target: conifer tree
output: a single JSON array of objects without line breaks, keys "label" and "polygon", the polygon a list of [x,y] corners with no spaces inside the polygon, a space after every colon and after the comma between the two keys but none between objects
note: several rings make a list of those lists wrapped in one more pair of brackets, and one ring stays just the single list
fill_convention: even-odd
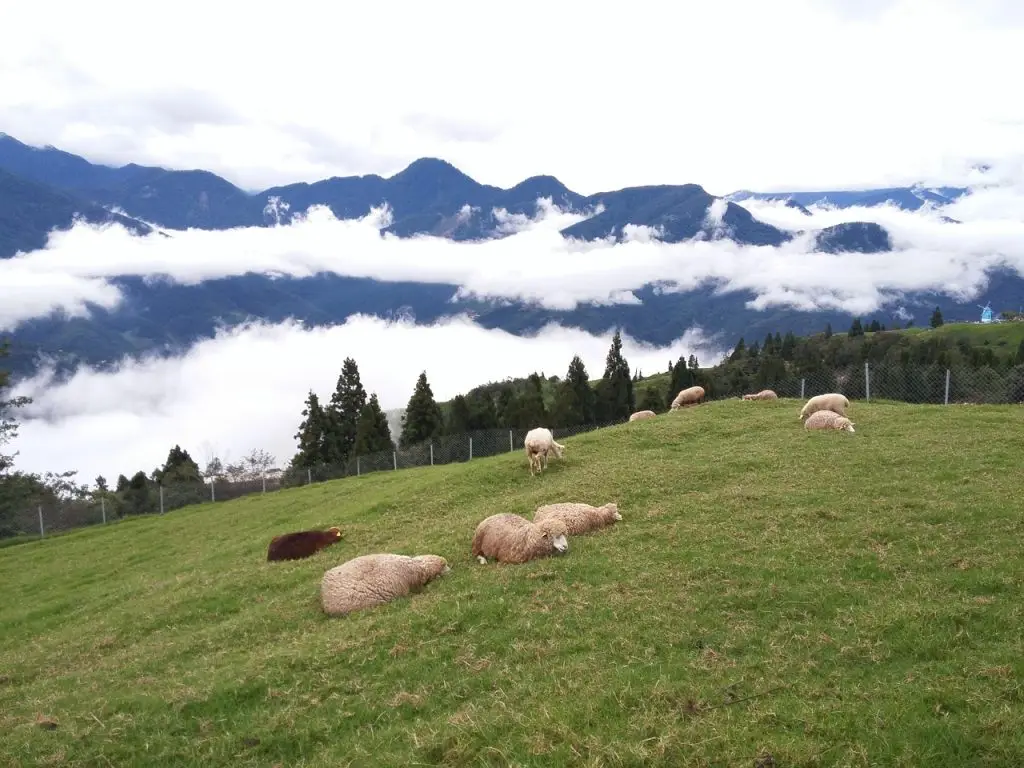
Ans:
[{"label": "conifer tree", "polygon": [[607,422],[625,420],[635,411],[635,398],[628,364],[622,354],[621,332],[617,329],[614,334],[606,360],[606,365],[603,381],[605,382],[598,407],[601,420]]},{"label": "conifer tree", "polygon": [[363,456],[383,451],[393,450],[394,446],[386,416],[380,406],[378,398],[376,393],[372,393],[360,416],[357,426],[356,436],[353,454]]},{"label": "conifer tree", "polygon": [[582,359],[577,355],[572,358],[568,368],[566,377],[559,385],[556,392],[552,416],[554,423],[558,426],[577,426],[596,423],[596,395],[589,382],[589,377]]},{"label": "conifer tree", "polygon": [[183,450],[178,444],[171,449],[163,466],[155,474],[154,481],[166,485],[174,483],[195,482],[202,482],[202,478],[198,464],[192,458],[187,451]]},{"label": "conifer tree", "polygon": [[833,330],[831,324],[827,322],[824,334],[824,338],[829,340],[833,334]]},{"label": "conifer tree", "polygon": [[733,351],[729,357],[729,361],[733,362],[744,357],[746,352],[745,341],[742,336],[737,343]]},{"label": "conifer tree", "polygon": [[410,399],[402,419],[402,430],[400,438],[400,446],[407,447],[428,440],[440,434],[443,427],[443,420],[440,408],[435,401],[424,370],[419,376],[413,394]]},{"label": "conifer tree", "polygon": [[543,384],[540,376],[535,372],[528,377],[526,384],[518,398],[518,427],[528,429],[538,426],[543,426],[548,419],[547,409],[543,397]]},{"label": "conifer tree", "polygon": [[358,367],[354,359],[348,357],[343,361],[342,370],[327,409],[327,428],[325,432],[325,458],[330,463],[346,463],[354,448],[358,421],[367,402],[366,392],[361,383]]},{"label": "conifer tree", "polygon": [[459,434],[471,431],[470,425],[472,418],[467,397],[461,394],[452,399],[448,419],[445,428],[446,434]]},{"label": "conifer tree", "polygon": [[931,317],[930,324],[932,328],[938,328],[944,324],[944,320],[941,311],[937,305]]},{"label": "conifer tree", "polygon": [[[691,355],[689,362],[681,356],[673,367],[670,378],[668,388],[664,395],[663,409],[667,409],[680,391],[695,385],[696,358]],[[694,364],[692,368],[688,365],[691,360]]]},{"label": "conifer tree", "polygon": [[490,391],[478,388],[470,392],[466,398],[470,416],[468,426],[470,430],[489,430],[499,426],[499,419],[494,398]]},{"label": "conifer tree", "polygon": [[292,467],[312,467],[325,461],[326,415],[319,402],[318,396],[310,389],[302,414],[304,418],[299,427],[299,432],[293,436],[298,442],[298,452],[292,460]]},{"label": "conifer tree", "polygon": [[645,391],[637,408],[639,410],[650,410],[656,413],[661,412],[666,409],[664,399],[658,389],[649,386]]}]

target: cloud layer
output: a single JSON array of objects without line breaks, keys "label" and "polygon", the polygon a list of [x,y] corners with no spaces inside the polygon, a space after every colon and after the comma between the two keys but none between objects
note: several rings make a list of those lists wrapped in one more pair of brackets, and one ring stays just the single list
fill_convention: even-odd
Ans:
[{"label": "cloud layer", "polygon": [[[483,182],[507,187],[533,174],[554,174],[582,194],[637,184],[699,182],[719,195],[741,188],[811,188],[959,180],[970,163],[1021,151],[1024,103],[1014,98],[1024,45],[1024,19],[1017,0],[740,0],[724,3],[634,3],[625,15],[617,8],[523,0],[512,9],[446,0],[441,7],[405,0],[391,4],[385,17],[373,4],[334,6],[295,0],[283,14],[279,4],[258,0],[240,17],[230,6],[190,0],[144,9],[123,0],[98,0],[89,4],[65,4],[57,14],[46,4],[23,4],[17,23],[0,27],[0,129],[29,142],[50,143],[104,162],[210,169],[247,188],[373,172],[389,175],[420,155],[444,157]],[[140,19],[160,26],[160,35],[124,36],[120,20]],[[678,81],[705,82],[712,84],[679,98]],[[495,61],[508,63],[507,74],[495,75]]]},{"label": "cloud layer", "polygon": [[[325,207],[312,207],[304,218],[284,226],[217,231],[193,230],[136,237],[118,225],[94,226],[82,222],[69,231],[53,233],[46,248],[0,262],[0,330],[15,329],[18,323],[57,310],[80,315],[87,311],[86,301],[113,310],[122,297],[112,278],[129,275],[189,284],[248,273],[302,278],[325,272],[380,280],[451,284],[459,287],[452,297],[522,301],[555,310],[572,310],[581,303],[638,303],[634,290],[656,282],[663,291],[689,291],[709,282],[722,291],[749,291],[756,294],[750,308],[836,309],[853,313],[870,313],[887,301],[915,291],[937,291],[965,301],[984,291],[989,270],[1004,267],[1024,272],[1024,187],[1005,182],[982,188],[946,209],[909,212],[890,206],[836,210],[814,208],[810,217],[779,202],[742,202],[758,218],[786,230],[809,232],[778,248],[741,246],[727,239],[665,244],[647,227],[629,227],[625,243],[606,240],[583,242],[563,238],[558,231],[582,219],[539,200],[537,218],[501,215],[502,225],[511,236],[484,242],[456,242],[437,237],[399,238],[378,233],[390,214],[385,207],[361,219],[339,220]],[[896,252],[869,255],[813,253],[815,231],[850,220],[876,222],[890,231]],[[724,205],[720,199],[708,209],[705,224],[711,229],[720,226]]]},{"label": "cloud layer", "polygon": [[[257,446],[273,453],[282,467],[292,456],[304,401],[310,388],[326,401],[334,387],[344,356],[356,358],[365,389],[377,392],[383,409],[404,408],[423,369],[439,402],[484,382],[540,372],[563,377],[573,355],[580,354],[592,378],[602,375],[611,334],[600,337],[551,325],[532,339],[484,329],[462,316],[430,327],[355,316],[340,326],[307,330],[296,324],[260,324],[237,328],[194,346],[185,357],[128,363],[112,373],[82,369],[66,382],[56,384],[47,371],[20,383],[14,393],[35,398],[21,415],[23,424],[13,447],[21,452],[16,461],[17,469],[39,472],[78,469],[80,480],[90,482],[101,473],[110,481],[161,465],[172,445],[181,444],[201,463],[212,450],[225,460],[237,460]],[[669,347],[653,348],[623,337],[624,353],[634,371],[659,372],[682,354],[696,354],[703,365],[717,361],[722,351],[709,347],[697,329]]]}]

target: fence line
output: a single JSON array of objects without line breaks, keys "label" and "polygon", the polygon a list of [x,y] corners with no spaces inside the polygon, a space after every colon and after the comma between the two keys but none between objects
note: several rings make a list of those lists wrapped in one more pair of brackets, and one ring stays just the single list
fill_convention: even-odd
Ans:
[{"label": "fence line", "polygon": [[[129,516],[164,513],[188,505],[220,502],[258,493],[264,493],[347,477],[462,462],[522,450],[527,430],[498,428],[438,437],[417,445],[354,457],[344,464],[294,468],[237,481],[218,478],[168,485],[148,483],[146,487],[118,493],[94,494],[91,498],[60,503],[34,503],[9,515],[0,508],[0,544],[7,538],[35,538],[62,531],[104,523]],[[871,365],[865,362],[862,373],[859,366],[774,379],[756,374],[734,382],[720,380],[715,369],[697,371],[698,381],[707,391],[707,400],[729,399],[771,387],[780,397],[804,399],[828,392],[841,392],[852,400],[884,400],[947,405],[960,403],[999,404],[1024,402],[1024,365],[1001,372],[991,368],[946,368],[934,364],[917,366]],[[557,440],[624,422],[620,420],[602,424],[551,428]]]}]

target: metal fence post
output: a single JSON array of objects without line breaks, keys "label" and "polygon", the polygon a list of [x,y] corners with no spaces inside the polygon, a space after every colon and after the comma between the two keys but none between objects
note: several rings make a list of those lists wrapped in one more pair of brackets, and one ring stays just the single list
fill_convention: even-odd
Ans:
[{"label": "metal fence post", "polygon": [[945,391],[944,404],[947,405],[949,404],[950,380],[950,370],[948,367],[946,371],[945,382]]},{"label": "metal fence post", "polygon": [[42,507],[40,504],[37,509],[38,509],[38,513],[40,530],[40,537],[43,538],[45,534],[44,533],[44,528]]},{"label": "metal fence post", "polygon": [[801,378],[800,389],[800,398],[804,400],[805,392],[805,378]]},{"label": "metal fence post", "polygon": [[393,451],[393,467],[396,472],[397,470],[397,451]]},{"label": "metal fence post", "polygon": [[311,469],[309,466],[307,469],[307,484],[312,484]]},{"label": "metal fence post", "polygon": [[471,436],[469,438],[469,460],[472,460],[473,456],[473,440]]},{"label": "metal fence post", "polygon": [[869,401],[870,399],[870,373],[869,364],[866,360],[864,364],[865,386],[865,399]]},{"label": "metal fence post", "polygon": [[434,464],[434,451],[432,442],[431,440],[430,447],[430,465],[433,466]]},{"label": "metal fence post", "polygon": [[105,497],[101,496],[101,505],[102,521],[105,525],[106,522],[105,505]]},{"label": "metal fence post", "polygon": [[357,456],[357,476],[361,476],[361,471],[360,458],[361,457]]},{"label": "metal fence post", "polygon": [[266,494],[266,480],[265,475],[261,475],[262,485],[262,493]]},{"label": "metal fence post", "polygon": [[513,436],[513,432],[510,428],[509,432],[510,452],[514,452]]},{"label": "metal fence post", "polygon": [[162,484],[158,485],[159,491],[160,515],[164,514],[164,489]]},{"label": "metal fence post", "polygon": [[211,478],[210,486],[211,490],[211,501],[214,502],[216,501],[215,494],[215,479]]}]

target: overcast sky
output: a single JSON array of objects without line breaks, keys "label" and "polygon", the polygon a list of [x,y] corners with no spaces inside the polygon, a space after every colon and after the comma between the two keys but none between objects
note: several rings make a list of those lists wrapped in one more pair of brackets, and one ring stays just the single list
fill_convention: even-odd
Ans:
[{"label": "overcast sky", "polygon": [[1015,97],[1024,65],[1024,5],[1017,0],[735,0],[719,3],[632,2],[627,6],[529,0],[509,6],[454,0],[431,3],[403,0],[383,5],[297,1],[284,5],[257,0],[240,13],[232,4],[187,0],[141,12],[137,2],[56,3],[19,4],[14,23],[0,25],[0,130],[31,143],[50,143],[98,161],[210,169],[247,188],[340,175],[396,172],[418,156],[442,156],[482,182],[509,186],[533,174],[554,174],[581,194],[639,184],[697,182],[718,195],[740,188],[764,189],[834,187],[961,179],[970,163],[1022,155],[1024,102]]}]

